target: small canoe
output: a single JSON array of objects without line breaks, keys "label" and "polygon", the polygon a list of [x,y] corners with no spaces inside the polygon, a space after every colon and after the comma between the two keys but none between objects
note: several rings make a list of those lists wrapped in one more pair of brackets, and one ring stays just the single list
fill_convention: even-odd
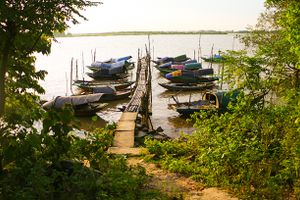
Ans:
[{"label": "small canoe", "polygon": [[93,115],[97,112],[109,104],[99,104],[95,105],[94,103],[98,102],[100,101],[103,96],[103,94],[90,94],[90,95],[70,96],[59,96],[52,100],[46,102],[41,106],[46,110],[53,108],[61,108],[67,104],[71,105],[74,111],[75,116],[88,116]]},{"label": "small canoe", "polygon": [[[189,70],[183,69],[185,70],[181,70],[183,75],[194,76],[210,75],[214,73],[213,69],[211,68],[206,68],[204,69]],[[157,66],[156,65],[156,69],[159,70],[162,75],[166,75],[167,74],[178,70],[179,69],[165,68],[161,68]]]},{"label": "small canoe", "polygon": [[218,78],[220,77],[212,76],[193,76],[181,75],[183,76],[178,76],[169,78],[168,80],[169,80],[174,83],[195,83],[212,82],[220,79]]},{"label": "small canoe", "polygon": [[121,79],[125,78],[129,76],[130,75],[122,73],[120,74],[111,74],[103,73],[100,71],[96,71],[98,72],[88,73],[87,74],[88,76],[95,79],[108,79],[112,80]]},{"label": "small canoe", "polygon": [[89,69],[94,72],[96,72],[100,70],[106,69],[107,70],[114,68],[118,68],[122,67],[125,70],[129,70],[133,69],[135,65],[134,64],[133,62],[124,61],[120,61],[116,63],[102,63],[100,62],[92,63],[91,66],[85,66]]},{"label": "small canoe", "polygon": [[207,89],[211,89],[216,85],[213,83],[209,82],[207,83],[203,83],[199,84],[195,83],[160,83],[158,84],[165,88],[171,91],[196,91],[194,90],[202,91]]},{"label": "small canoe", "polygon": [[125,99],[129,98],[132,93],[131,90],[125,90],[123,91],[117,91],[116,93],[112,94],[103,94],[103,96],[100,100],[100,102],[103,102],[101,103],[112,101]]},{"label": "small canoe", "polygon": [[86,82],[76,83],[72,84],[82,89],[87,91],[91,91],[96,88],[102,87],[111,86],[115,88],[115,90],[121,90],[127,88],[135,83],[134,81],[127,81],[125,82],[92,82]]},{"label": "small canoe", "polygon": [[216,63],[220,63],[220,62],[224,61],[224,59],[221,55],[217,54],[216,54],[212,56],[201,57],[201,59],[205,61],[206,62]]},{"label": "small canoe", "polygon": [[74,115],[79,117],[88,116],[92,116],[94,115],[102,109],[108,105],[108,103],[96,103],[98,104],[92,103],[88,103],[90,104],[86,104],[73,107],[74,111]]},{"label": "small canoe", "polygon": [[180,63],[184,62],[188,60],[190,60],[190,58],[189,58],[188,58],[185,54],[181,55],[174,57],[158,57],[158,59],[157,60],[153,60],[151,61],[157,65],[159,65],[170,62],[173,63]]},{"label": "small canoe", "polygon": [[[130,89],[124,89],[126,90],[117,91],[114,93],[97,93],[95,90],[93,94],[102,94],[102,95],[98,102],[103,103],[105,103],[111,101],[119,100],[129,98],[132,92]],[[91,94],[90,92],[83,92],[81,93],[74,96],[77,96]]]},{"label": "small canoe", "polygon": [[202,110],[205,111],[209,110],[213,110],[219,112],[225,112],[228,110],[227,107],[229,103],[230,102],[234,102],[237,100],[237,96],[241,93],[238,91],[232,91],[229,95],[229,91],[217,91],[215,92],[205,92],[203,95],[201,100],[190,102],[176,102],[176,104],[168,104],[169,108],[176,110],[179,113],[183,115],[189,115]]}]

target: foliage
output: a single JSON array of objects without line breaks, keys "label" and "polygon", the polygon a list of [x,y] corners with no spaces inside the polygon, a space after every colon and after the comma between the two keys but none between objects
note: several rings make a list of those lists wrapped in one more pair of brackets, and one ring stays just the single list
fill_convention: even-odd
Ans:
[{"label": "foliage", "polygon": [[[145,190],[145,185],[148,179],[144,168],[140,167],[127,167],[126,160],[122,157],[111,157],[107,152],[108,147],[112,144],[114,127],[107,127],[103,129],[97,129],[90,133],[87,133],[84,138],[79,138],[75,135],[74,128],[74,121],[72,112],[68,107],[56,110],[50,110],[46,113],[43,113],[43,128],[40,134],[33,128],[10,130],[5,125],[1,126],[1,151],[3,172],[0,175],[0,198],[3,199],[129,199],[147,199],[158,198],[159,194],[152,190]],[[89,162],[83,162],[85,160]]]},{"label": "foliage", "polygon": [[[148,199],[156,198],[159,194],[154,191],[149,193],[144,188],[147,178],[144,169],[139,167],[132,168],[127,166],[124,158],[111,157],[105,152],[112,141],[113,131],[109,128],[98,130],[87,134],[85,138],[78,138],[75,133],[77,126],[71,108],[67,107],[61,109],[44,111],[40,107],[38,94],[44,93],[44,89],[37,83],[45,78],[46,71],[36,71],[34,53],[49,54],[54,33],[66,31],[69,22],[76,24],[79,18],[86,19],[78,12],[85,8],[99,4],[98,2],[82,0],[48,1],[26,0],[5,0],[0,2],[0,127],[0,199]],[[84,159],[89,160],[90,167],[86,166],[87,162],[82,163]]]},{"label": "foliage", "polygon": [[[277,22],[282,28],[282,30],[287,40],[291,46],[290,50],[289,52],[297,55],[298,60],[300,60],[300,49],[299,45],[300,41],[300,26],[299,28],[300,21],[299,17],[300,13],[300,6],[299,1],[295,0],[267,0],[266,3],[268,7],[275,8],[276,18],[277,16]],[[300,65],[298,62],[297,64],[297,68],[300,69]]]},{"label": "foliage", "polygon": [[146,144],[150,153],[147,158],[154,160],[164,167],[172,171],[186,174],[209,185],[230,187],[244,198],[255,199],[281,199],[300,198],[299,188],[300,156],[299,152],[300,138],[300,106],[299,35],[299,14],[300,2],[292,0],[266,0],[267,11],[262,14],[256,26],[250,33],[242,36],[241,40],[247,48],[243,51],[230,51],[226,52],[225,75],[225,80],[232,89],[244,90],[244,95],[240,95],[236,104],[229,106],[229,112],[221,114],[215,114],[204,112],[198,113],[193,116],[195,123],[196,130],[192,135],[183,137],[172,141],[163,142],[147,139]]},{"label": "foliage", "polygon": [[172,141],[162,142],[147,139],[146,144],[152,156],[147,155],[154,160],[158,160],[160,165],[172,171],[189,175],[197,180],[213,186],[229,186],[235,189],[245,197],[252,198],[277,199],[286,198],[294,193],[299,197],[299,175],[300,157],[299,153],[300,137],[300,126],[298,118],[300,113],[299,105],[299,100],[286,106],[269,106],[263,109],[255,109],[249,106],[250,104],[243,99],[239,103],[234,112],[220,115],[214,115],[208,118],[205,113],[199,113],[194,116],[196,121],[195,126],[198,130],[190,136],[186,136]]},{"label": "foliage", "polygon": [[[87,19],[78,12],[86,7],[94,6],[100,3],[90,1],[80,0],[51,1],[21,0],[11,1],[13,0],[4,0],[0,2],[0,52],[0,116],[4,115],[4,103],[6,96],[16,95],[27,93],[33,94],[33,92],[43,93],[45,91],[39,86],[38,81],[44,78],[46,71],[36,71],[34,66],[35,58],[32,53],[37,53],[50,54],[51,40],[54,36],[54,32],[63,32],[68,26],[67,21],[77,24],[79,18]],[[11,110],[7,110],[6,113],[9,114]],[[22,96],[17,98],[22,98]]]}]

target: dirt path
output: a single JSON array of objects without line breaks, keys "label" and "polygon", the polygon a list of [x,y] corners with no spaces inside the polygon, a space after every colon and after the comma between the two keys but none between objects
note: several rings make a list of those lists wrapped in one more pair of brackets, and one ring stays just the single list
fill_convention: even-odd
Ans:
[{"label": "dirt path", "polygon": [[167,172],[155,166],[155,164],[149,163],[144,162],[142,158],[136,157],[128,157],[128,165],[139,165],[143,166],[146,170],[147,174],[152,176],[151,180],[149,184],[149,188],[157,189],[171,197],[172,199],[195,200],[237,200],[237,198],[232,197],[225,191],[215,188],[206,188],[202,185],[188,178],[179,175],[174,173]]}]

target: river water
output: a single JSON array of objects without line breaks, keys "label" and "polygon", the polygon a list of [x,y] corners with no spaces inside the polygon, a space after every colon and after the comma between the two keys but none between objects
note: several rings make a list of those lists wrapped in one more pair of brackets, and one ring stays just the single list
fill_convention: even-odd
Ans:
[{"label": "river water", "polygon": [[[53,42],[50,55],[46,56],[38,54],[36,62],[37,70],[45,70],[49,73],[41,84],[47,92],[41,98],[49,100],[57,96],[71,95],[70,84],[70,73],[71,59],[78,60],[78,75],[79,79],[85,78],[86,81],[91,79],[85,74],[89,70],[83,66],[91,64],[94,53],[96,50],[96,60],[103,60],[131,55],[132,61],[136,61],[138,56],[138,49],[141,49],[142,55],[145,55],[145,45],[148,45],[148,36],[144,35],[135,35],[131,36],[109,36],[87,37],[69,37],[57,38],[57,42]],[[193,129],[192,124],[187,122],[185,118],[179,116],[177,112],[168,109],[167,104],[174,103],[171,97],[175,93],[169,92],[157,84],[160,82],[168,82],[165,78],[161,77],[157,70],[153,67],[152,74],[152,94],[153,98],[152,113],[152,120],[154,127],[161,126],[166,134],[172,137],[178,137],[181,132],[192,133]],[[191,58],[198,58],[199,40],[199,35],[151,35],[150,40],[151,54],[152,58],[168,56],[176,56],[184,54]],[[240,44],[233,34],[223,34],[221,35],[201,35],[200,40],[201,51],[202,55],[210,55],[213,49],[214,54],[215,52],[242,48]],[[105,109],[98,113],[99,120],[93,123],[93,127],[102,127],[107,123],[117,121],[121,114],[117,108],[125,105],[130,100],[124,100],[113,102]],[[92,123],[90,118],[80,118],[81,126],[86,129],[90,129]],[[190,94],[189,92],[182,92],[176,94],[180,101],[188,101]],[[193,92],[192,99],[200,98],[202,94]],[[135,80],[135,68],[130,74],[130,79]],[[207,68],[210,63],[203,62],[203,68]],[[218,73],[219,66],[214,65],[215,73]]]}]

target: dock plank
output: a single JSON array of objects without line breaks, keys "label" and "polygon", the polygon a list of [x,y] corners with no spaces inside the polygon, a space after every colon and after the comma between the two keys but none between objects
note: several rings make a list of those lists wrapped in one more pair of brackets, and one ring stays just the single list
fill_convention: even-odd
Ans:
[{"label": "dock plank", "polygon": [[133,147],[134,145],[134,131],[117,131],[115,134],[113,144],[114,147]]}]

